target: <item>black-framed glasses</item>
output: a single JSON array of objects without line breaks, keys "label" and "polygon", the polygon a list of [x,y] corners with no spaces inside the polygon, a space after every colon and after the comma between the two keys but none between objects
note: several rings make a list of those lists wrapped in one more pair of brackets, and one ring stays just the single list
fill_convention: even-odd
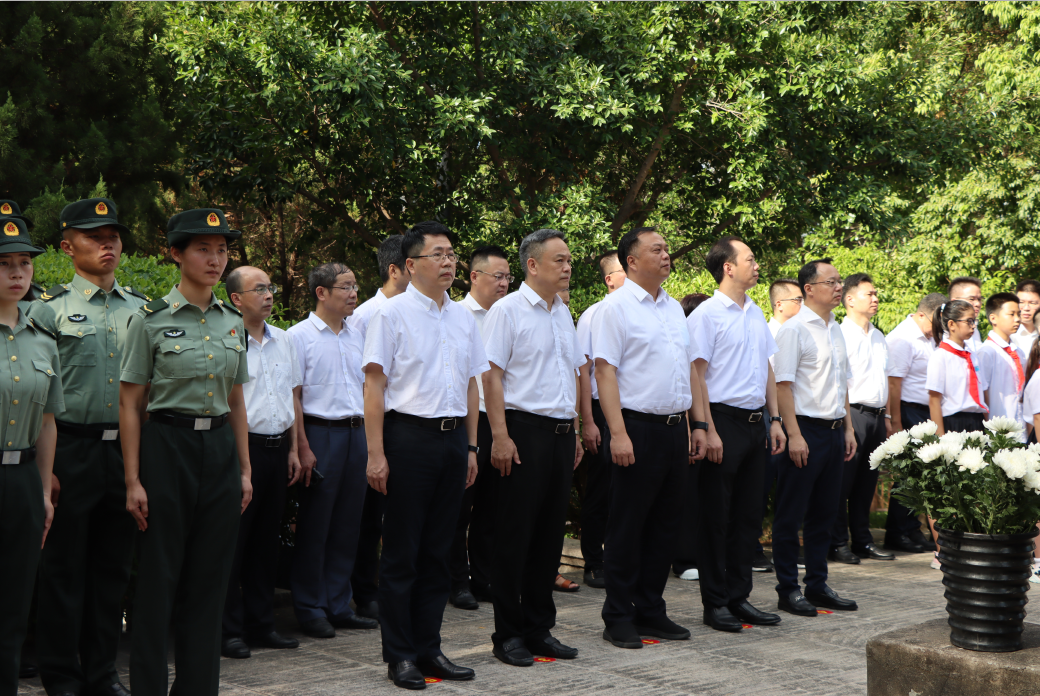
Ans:
[{"label": "black-framed glasses", "polygon": [[809,283],[807,284],[814,285],[821,284],[826,285],[832,288],[843,285],[843,280],[839,278],[840,279],[834,280],[834,279]]},{"label": "black-framed glasses", "polygon": [[356,292],[359,290],[359,285],[355,284],[350,285],[338,286],[325,286],[329,289],[340,289],[345,290],[350,293],[351,291]]},{"label": "black-framed glasses", "polygon": [[515,278],[513,275],[497,273],[498,274],[491,274],[480,270],[476,270],[477,273],[479,273],[490,276],[492,278],[497,282],[502,282],[500,281],[505,280],[510,284],[514,282]]},{"label": "black-framed glasses", "polygon": [[447,258],[452,263],[456,263],[459,257],[453,252],[444,253],[440,252],[436,253],[427,255],[419,255],[408,257],[413,259],[422,258],[430,258],[436,263],[440,263]]},{"label": "black-framed glasses", "polygon": [[972,318],[970,319],[957,319],[952,321],[958,322],[965,323],[969,325],[969,327],[975,327],[977,324],[977,319]]},{"label": "black-framed glasses", "polygon": [[777,301],[781,303],[784,302],[794,302],[798,304],[803,304],[805,298],[801,297],[796,297],[792,298],[786,298]]},{"label": "black-framed glasses", "polygon": [[262,297],[270,293],[272,296],[280,292],[280,288],[274,284],[269,285],[259,285],[252,289],[240,291],[243,293],[254,292],[259,296]]}]

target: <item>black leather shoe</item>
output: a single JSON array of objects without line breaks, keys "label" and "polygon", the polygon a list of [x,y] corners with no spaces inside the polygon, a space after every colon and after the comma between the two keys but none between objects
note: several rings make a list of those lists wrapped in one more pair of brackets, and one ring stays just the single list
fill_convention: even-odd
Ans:
[{"label": "black leather shoe", "polygon": [[493,646],[493,655],[506,664],[513,666],[517,666],[524,667],[533,665],[534,661],[533,656],[524,643],[523,638],[515,637],[506,640],[499,645]]},{"label": "black leather shoe", "polygon": [[329,623],[335,628],[352,629],[375,629],[380,626],[377,620],[354,614],[345,617],[329,619]]},{"label": "black leather shoe", "polygon": [[742,632],[742,622],[729,611],[728,607],[719,607],[709,608],[705,607],[703,623],[716,630],[728,632]]},{"label": "black leather shoe", "polygon": [[831,549],[828,554],[828,560],[853,565],[860,564],[860,558],[852,552],[848,545],[844,545]]},{"label": "black leather shoe", "polygon": [[583,577],[584,584],[590,587],[600,589],[605,588],[604,570],[602,569],[585,570]]},{"label": "black leather shoe", "polygon": [[251,657],[250,649],[242,639],[238,637],[233,637],[222,640],[220,652],[222,656],[234,659],[243,659]]},{"label": "black leather shoe", "polygon": [[778,625],[781,621],[781,616],[765,612],[758,610],[746,600],[739,604],[730,605],[729,610],[736,618],[745,623],[762,626]]},{"label": "black leather shoe", "polygon": [[[123,685],[118,681],[104,687],[100,687],[90,692],[89,691],[89,696],[131,696],[131,692]],[[69,692],[70,696],[76,696],[70,692]]]},{"label": "black leather shoe", "polygon": [[926,546],[913,540],[906,535],[901,535],[897,537],[886,537],[884,544],[885,549],[890,550],[898,550],[913,553],[922,553],[928,550]]},{"label": "black leather shoe", "polygon": [[379,620],[379,605],[377,600],[373,600],[368,602],[364,602],[356,606],[355,613],[360,616]]},{"label": "black leather shoe", "polygon": [[19,679],[31,679],[39,675],[39,670],[36,664],[29,662],[23,661],[20,666]]},{"label": "black leather shoe", "polygon": [[818,593],[806,591],[805,597],[809,602],[815,606],[840,611],[854,611],[858,609],[858,605],[855,601],[841,598],[838,594],[828,587],[822,592]]},{"label": "black leather shoe", "polygon": [[415,664],[411,661],[402,661],[388,665],[388,679],[392,680],[396,687],[414,690],[418,690],[427,688],[424,676]]},{"label": "black leather shoe", "polygon": [[816,607],[806,599],[799,590],[795,590],[786,596],[780,596],[778,600],[778,609],[785,611],[792,614],[808,617],[816,617],[818,614]]},{"label": "black leather shoe", "polygon": [[477,610],[479,605],[476,599],[467,586],[454,590],[449,595],[449,602],[457,608],[465,610]]},{"label": "black leather shoe", "polygon": [[544,639],[530,639],[525,642],[526,646],[531,653],[535,655],[560,659],[575,659],[578,654],[578,649],[564,645],[554,637],[550,636]]},{"label": "black leather shoe", "polygon": [[756,556],[752,563],[752,572],[757,572],[766,573],[775,571],[772,563],[764,553],[762,553],[756,555]]},{"label": "black leather shoe", "polygon": [[606,627],[603,634],[603,638],[617,647],[629,649],[641,649],[643,646],[642,639],[635,627],[633,623],[625,622]]},{"label": "black leather shoe", "polygon": [[293,649],[299,647],[299,641],[295,638],[285,637],[273,630],[265,634],[261,634],[247,635],[245,639],[247,645],[254,647],[258,647],[274,649]]},{"label": "black leather shoe", "polygon": [[635,624],[635,628],[640,636],[646,635],[669,640],[684,640],[689,639],[691,634],[689,630],[677,624],[667,617],[668,616],[663,614],[652,619],[642,619],[637,617]]},{"label": "black leather shoe", "polygon": [[435,658],[417,661],[417,665],[420,671],[424,676],[433,677],[448,681],[460,681],[471,680],[475,677],[475,673],[473,669],[456,665],[443,655],[440,655]]},{"label": "black leather shoe", "polygon": [[335,637],[335,630],[332,624],[325,618],[319,618],[300,622],[300,629],[306,635],[316,638],[331,638]]},{"label": "black leather shoe", "polygon": [[862,548],[853,548],[852,551],[855,555],[861,558],[874,560],[887,561],[891,561],[896,558],[893,554],[884,552],[874,544],[869,544]]}]

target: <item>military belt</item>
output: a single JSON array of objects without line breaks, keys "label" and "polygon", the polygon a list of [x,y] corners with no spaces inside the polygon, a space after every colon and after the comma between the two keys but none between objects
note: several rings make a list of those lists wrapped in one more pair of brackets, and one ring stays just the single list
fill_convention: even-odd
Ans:
[{"label": "military belt", "polygon": [[228,414],[215,417],[197,417],[168,410],[160,410],[158,411],[150,412],[149,416],[151,420],[172,426],[197,430],[215,430],[223,426],[228,421]]},{"label": "military belt", "polygon": [[88,439],[108,441],[113,441],[119,439],[119,423],[111,423],[79,424],[56,420],[56,427],[58,432],[67,435]]},{"label": "military belt", "polygon": [[37,448],[35,446],[26,449],[18,450],[5,450],[2,454],[2,465],[14,465],[35,461]]}]

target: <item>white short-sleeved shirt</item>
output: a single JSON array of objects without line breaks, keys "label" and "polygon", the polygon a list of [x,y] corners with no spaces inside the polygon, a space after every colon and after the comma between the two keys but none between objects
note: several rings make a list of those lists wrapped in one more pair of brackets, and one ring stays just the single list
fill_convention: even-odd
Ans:
[{"label": "white short-sleeved shirt", "polygon": [[988,386],[989,396],[988,406],[991,417],[1004,416],[1022,421],[1023,415],[1018,372],[1012,357],[1004,349],[1010,347],[1014,350],[1024,375],[1026,364],[1026,355],[1018,346],[1010,346],[991,331],[979,352],[980,373]]},{"label": "white short-sleeved shirt", "polygon": [[585,310],[579,318],[577,325],[576,331],[579,349],[592,363],[589,367],[589,374],[591,390],[591,398],[595,400],[599,399],[598,388],[595,377],[595,361],[592,352],[592,340],[591,333],[592,319],[597,309],[601,306],[602,300],[592,305]]},{"label": "white short-sleeved shirt", "polygon": [[688,410],[692,404],[690,373],[693,354],[685,316],[680,304],[660,287],[656,299],[631,279],[605,299],[592,319],[592,349],[594,356],[617,368],[617,377],[622,408],[657,415],[677,414]]},{"label": "white short-sleeved shirt", "polygon": [[[769,318],[768,325],[771,334],[775,341],[777,334],[782,326],[781,322],[774,317]],[[773,367],[775,373],[775,353],[769,357],[769,363],[771,367]]]},{"label": "white short-sleeved shirt", "polygon": [[577,369],[587,360],[578,347],[576,331],[569,311],[557,294],[551,307],[524,281],[518,291],[496,302],[485,317],[484,346],[487,360],[504,370],[503,383],[505,408],[560,419],[576,418],[577,389],[576,384]]},{"label": "white short-sleeved shirt", "polygon": [[[935,350],[929,360],[926,383],[926,389],[942,394],[942,416],[947,416],[962,412],[983,413],[987,411],[972,399],[969,388],[968,363],[963,357],[949,352],[941,347]],[[978,354],[971,351],[967,340],[964,349],[969,353],[972,365],[976,373],[978,394],[981,401],[984,392],[988,387],[980,368]],[[942,342],[957,350],[962,350],[945,338]]]},{"label": "white short-sleeved shirt", "polygon": [[[483,324],[488,311],[481,306],[473,296],[471,292],[467,294],[463,301],[459,303],[470,311],[473,315],[482,338],[483,338]],[[479,399],[479,411],[486,413],[482,380],[477,379]]]},{"label": "white short-sleeved shirt", "polygon": [[708,364],[704,374],[710,402],[723,404],[742,409],[760,409],[765,405],[769,368],[768,359],[776,352],[777,347],[761,309],[745,293],[743,307],[718,290],[686,318],[693,349],[694,360],[704,359]]},{"label": "white short-sleeved shirt", "polygon": [[1027,383],[1023,392],[1022,408],[1025,421],[1030,425],[1034,425],[1034,416],[1040,412],[1040,368],[1033,373]]},{"label": "white short-sleeved shirt", "polygon": [[1040,331],[1029,332],[1024,325],[1020,325],[1016,333],[1010,337],[1013,344],[1020,348],[1027,357],[1027,359],[1034,343],[1040,335]]},{"label": "white short-sleeved shirt", "polygon": [[363,338],[365,334],[372,315],[386,302],[387,298],[381,287],[373,296],[355,308],[351,316],[346,319],[350,326],[360,331]]},{"label": "white short-sleeved shirt", "polygon": [[850,404],[858,404],[873,408],[881,408],[887,405],[889,392],[887,376],[888,360],[888,346],[883,333],[869,322],[866,333],[847,316],[840,325],[845,339],[852,376],[848,382]]},{"label": "white short-sleeved shirt", "polygon": [[936,348],[933,339],[925,335],[911,316],[909,316],[886,336],[889,356],[887,373],[889,377],[902,378],[900,400],[927,407],[929,402],[928,390],[925,386],[929,361]]},{"label": "white short-sleeved shirt", "polygon": [[366,337],[362,367],[372,364],[380,365],[387,378],[384,409],[426,418],[464,417],[468,412],[468,386],[470,378],[477,377],[489,369],[476,321],[470,311],[453,301],[444,292],[442,306],[439,310],[436,303],[410,284],[405,292],[389,299],[371,319]]},{"label": "white short-sleeved shirt", "polygon": [[784,323],[776,338],[778,350],[775,356],[775,378],[777,383],[791,382],[796,414],[807,417],[836,420],[845,417],[845,399],[851,374],[844,337],[832,312],[826,321],[807,306],[798,313]]},{"label": "white short-sleeved shirt", "polygon": [[316,313],[311,312],[307,319],[291,327],[287,333],[295,340],[302,381],[301,405],[304,414],[334,420],[363,415],[364,411],[363,392],[363,376],[361,362],[364,340],[361,331],[350,326],[347,320],[343,321],[341,329],[337,335]]},{"label": "white short-sleeved shirt", "polygon": [[243,385],[243,394],[246,407],[249,432],[264,435],[278,435],[291,427],[295,421],[295,415],[292,390],[303,383],[295,342],[284,330],[268,325],[265,321],[262,339],[259,343],[251,334],[247,336],[247,359],[250,381]]}]

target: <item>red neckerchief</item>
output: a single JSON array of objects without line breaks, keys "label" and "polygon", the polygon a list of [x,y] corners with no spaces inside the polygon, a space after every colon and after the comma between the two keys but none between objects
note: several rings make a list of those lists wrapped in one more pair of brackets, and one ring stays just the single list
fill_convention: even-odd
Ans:
[{"label": "red neckerchief", "polygon": [[1025,381],[1023,368],[1016,350],[1009,345],[1002,347],[998,345],[991,335],[986,339],[991,341],[1011,357],[1016,370],[1016,383],[1017,391],[1021,392]]},{"label": "red neckerchief", "polygon": [[988,413],[988,409],[982,402],[979,396],[977,375],[972,361],[970,352],[957,349],[947,342],[943,341],[939,346],[943,350],[962,358],[967,362],[969,381],[969,393],[977,405]]}]

